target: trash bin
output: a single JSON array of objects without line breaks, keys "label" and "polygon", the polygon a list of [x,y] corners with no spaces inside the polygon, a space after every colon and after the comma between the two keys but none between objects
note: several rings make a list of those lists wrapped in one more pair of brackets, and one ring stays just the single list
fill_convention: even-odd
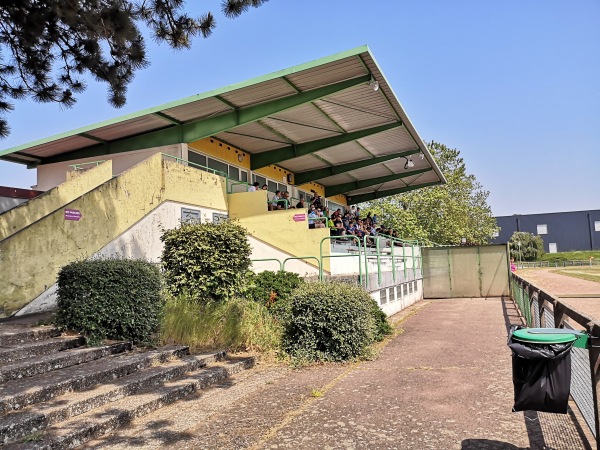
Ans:
[{"label": "trash bin", "polygon": [[566,414],[570,391],[571,373],[571,349],[577,341],[577,347],[585,347],[587,343],[587,334],[572,330],[552,328],[525,328],[518,326],[512,326],[510,332],[507,345],[512,349],[512,363],[514,394],[514,401],[513,412],[529,410]]}]

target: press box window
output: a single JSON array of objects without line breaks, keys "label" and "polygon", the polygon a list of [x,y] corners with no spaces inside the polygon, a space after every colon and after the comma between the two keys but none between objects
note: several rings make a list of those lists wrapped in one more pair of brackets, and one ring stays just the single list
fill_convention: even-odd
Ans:
[{"label": "press box window", "polygon": [[537,225],[537,234],[540,235],[544,235],[548,234],[547,227],[546,223],[541,225]]}]

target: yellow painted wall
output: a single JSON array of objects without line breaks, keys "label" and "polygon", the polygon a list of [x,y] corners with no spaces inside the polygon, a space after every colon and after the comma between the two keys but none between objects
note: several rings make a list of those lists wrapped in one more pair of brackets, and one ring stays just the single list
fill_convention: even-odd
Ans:
[{"label": "yellow painted wall", "polygon": [[[213,138],[205,138],[188,144],[188,149],[195,150],[207,155],[229,163],[236,166],[250,170],[250,155],[246,152]],[[239,156],[242,156],[242,161],[239,161]]]},{"label": "yellow painted wall", "polygon": [[62,207],[95,188],[112,178],[112,161],[108,160],[98,166],[71,176],[69,180],[37,197],[10,210],[0,215],[0,241],[7,238],[20,230]]},{"label": "yellow painted wall", "polygon": [[[174,163],[163,161],[160,154],[156,154],[125,172],[65,205],[41,220],[0,242],[0,317],[5,317],[17,311],[54,284],[60,268],[75,260],[88,258],[116,238],[165,201],[174,201],[216,209],[227,210],[224,181],[221,177]],[[80,221],[69,221],[64,219],[64,208],[79,210],[83,216]]]},{"label": "yellow painted wall", "polygon": [[[254,173],[261,175],[265,177],[270,178],[280,183],[293,184],[294,180],[294,176],[292,172],[275,165],[269,165],[271,166],[264,167],[260,169],[255,170]],[[290,183],[287,179],[288,175],[292,176]]]},{"label": "yellow painted wall", "polygon": [[[291,256],[319,256],[321,239],[329,236],[329,229],[308,229],[308,221],[297,222],[292,219],[295,214],[307,214],[307,209],[295,209],[275,211],[256,212],[253,206],[249,206],[248,196],[260,193],[238,193],[228,195],[229,201],[229,218],[239,219],[241,225],[245,227],[252,236],[277,248]],[[329,255],[330,246],[327,240],[323,246],[324,255]],[[330,271],[329,259],[325,259],[323,265],[326,272]],[[315,260],[305,260],[312,265],[316,266]]]},{"label": "yellow painted wall", "polygon": [[320,195],[323,196],[325,195],[325,190],[323,186],[319,184],[314,182],[309,182],[311,183],[306,183],[299,186],[297,186],[297,188],[307,192],[310,192],[312,189]]},{"label": "yellow painted wall", "polygon": [[340,194],[341,195],[329,196],[331,197],[326,197],[326,199],[334,202],[341,205],[346,207],[348,206],[346,197],[345,196]]},{"label": "yellow painted wall", "polygon": [[268,192],[264,190],[260,190],[252,192],[242,192],[228,195],[229,213],[232,218],[240,219],[257,215],[258,214],[264,214],[268,212]]}]

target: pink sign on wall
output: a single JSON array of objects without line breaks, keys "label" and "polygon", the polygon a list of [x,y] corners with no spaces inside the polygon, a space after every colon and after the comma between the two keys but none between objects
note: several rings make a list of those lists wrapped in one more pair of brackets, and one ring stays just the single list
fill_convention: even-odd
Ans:
[{"label": "pink sign on wall", "polygon": [[293,220],[296,222],[306,221],[306,214],[296,214],[293,216]]},{"label": "pink sign on wall", "polygon": [[64,219],[67,220],[71,220],[78,221],[81,219],[82,215],[80,211],[75,209],[65,209],[64,212]]}]

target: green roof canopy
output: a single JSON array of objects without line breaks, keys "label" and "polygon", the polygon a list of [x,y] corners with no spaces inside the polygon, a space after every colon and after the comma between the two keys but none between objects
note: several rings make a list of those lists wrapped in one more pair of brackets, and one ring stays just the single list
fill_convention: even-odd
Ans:
[{"label": "green roof canopy", "polygon": [[357,203],[423,187],[444,183],[445,179],[400,104],[368,48],[362,46],[357,48],[237,84],[187,98],[5,150],[0,151],[0,159],[32,165],[48,164],[179,143],[187,143],[206,137],[213,137],[250,153],[252,169],[276,164],[296,174],[296,184],[314,181],[325,186],[326,195],[347,194],[350,203]]}]

